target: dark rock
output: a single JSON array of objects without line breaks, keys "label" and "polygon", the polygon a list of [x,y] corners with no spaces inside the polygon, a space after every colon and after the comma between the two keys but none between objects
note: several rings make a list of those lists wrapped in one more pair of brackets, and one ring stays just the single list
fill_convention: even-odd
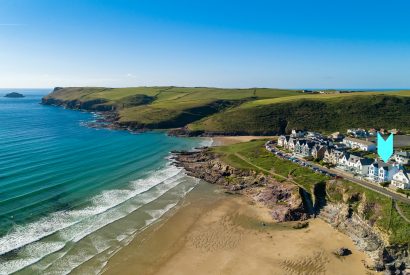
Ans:
[{"label": "dark rock", "polygon": [[295,229],[303,229],[308,227],[309,225],[309,223],[307,222],[299,222],[292,227]]},{"label": "dark rock", "polygon": [[340,248],[336,249],[333,253],[338,256],[347,256],[351,254],[352,254],[351,250],[347,248],[341,247],[343,248]]},{"label": "dark rock", "polygon": [[22,98],[26,97],[22,94],[16,92],[13,92],[6,94],[5,97],[10,98]]},{"label": "dark rock", "polygon": [[236,193],[241,193],[266,206],[272,210],[272,217],[279,222],[287,221],[306,220],[309,216],[304,207],[302,199],[298,191],[299,187],[289,182],[279,182],[275,179],[269,176],[252,171],[239,169],[229,166],[219,159],[217,155],[208,148],[203,148],[199,151],[189,152],[175,152],[175,161],[178,167],[183,167],[187,171],[188,175],[205,180],[210,183],[224,186],[229,192]]}]

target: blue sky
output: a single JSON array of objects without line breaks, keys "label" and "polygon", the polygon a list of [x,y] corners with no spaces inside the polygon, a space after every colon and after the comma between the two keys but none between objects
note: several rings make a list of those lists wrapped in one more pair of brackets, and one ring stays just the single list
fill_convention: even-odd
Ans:
[{"label": "blue sky", "polygon": [[0,0],[0,87],[106,86],[118,87],[152,85],[242,87],[321,88],[410,88],[410,22],[407,17],[410,10],[410,1],[325,1],[319,0],[307,1],[184,1],[74,0]]}]

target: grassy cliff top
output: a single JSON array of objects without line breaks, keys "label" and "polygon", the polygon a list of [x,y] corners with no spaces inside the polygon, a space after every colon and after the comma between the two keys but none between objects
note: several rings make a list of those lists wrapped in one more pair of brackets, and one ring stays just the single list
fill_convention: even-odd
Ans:
[{"label": "grassy cliff top", "polygon": [[200,87],[150,87],[118,88],[80,87],[78,88],[59,88],[45,98],[67,102],[74,101],[80,102],[89,109],[117,110],[119,117],[119,123],[132,125],[137,128],[171,128],[187,126],[189,130],[201,132],[211,132],[217,134],[264,134],[281,133],[292,128],[305,128],[324,132],[344,129],[352,127],[373,127],[396,128],[410,130],[410,91],[337,93],[329,94],[305,94],[298,90],[253,88],[245,89],[231,89]]},{"label": "grassy cliff top", "polygon": [[[230,107],[239,105],[244,102],[260,99],[295,96],[301,94],[301,91],[292,90],[270,89],[257,88],[247,89],[230,89],[199,87],[146,87],[124,88],[102,88],[94,87],[80,88],[58,88],[52,93],[44,98],[47,99],[56,99],[62,101],[72,101],[91,102],[96,100],[100,100],[106,105],[114,106],[119,113],[121,123],[133,123],[150,128],[164,128],[181,127],[187,124],[221,111]],[[143,98],[146,100],[135,100],[139,98]]]},{"label": "grassy cliff top", "polygon": [[[223,161],[227,164],[239,169],[252,170],[265,173],[268,171],[280,181],[285,180],[291,180],[303,188],[314,197],[314,190],[317,185],[325,183],[326,196],[325,200],[328,202],[349,204],[356,213],[375,227],[387,235],[390,243],[395,244],[410,244],[410,225],[398,212],[394,206],[392,199],[388,197],[349,181],[345,180],[332,181],[329,177],[313,172],[310,168],[303,167],[288,160],[282,159],[267,151],[264,147],[265,140],[255,140],[253,141],[224,146],[214,147],[212,149],[218,156]],[[402,212],[410,219],[410,205],[398,202],[398,204]]]}]

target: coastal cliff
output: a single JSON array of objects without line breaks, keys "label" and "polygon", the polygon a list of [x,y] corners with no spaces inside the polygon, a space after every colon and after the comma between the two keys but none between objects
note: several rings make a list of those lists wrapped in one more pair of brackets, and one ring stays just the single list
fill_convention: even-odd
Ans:
[{"label": "coastal cliff", "polygon": [[[402,274],[403,270],[410,265],[410,259],[408,253],[408,246],[391,244],[387,233],[382,231],[375,225],[375,221],[368,218],[371,205],[366,198],[366,195],[356,194],[352,195],[338,185],[337,181],[333,180],[326,183],[326,184],[334,196],[336,188],[342,198],[341,202],[326,201],[322,206],[314,205],[313,201],[321,201],[326,200],[327,189],[322,192],[313,192],[306,190],[288,181],[280,181],[268,175],[256,171],[239,169],[231,166],[222,161],[211,149],[207,148],[194,152],[179,152],[174,154],[174,159],[177,165],[184,168],[190,176],[202,179],[210,183],[221,185],[229,192],[242,194],[251,198],[256,202],[269,207],[272,218],[279,222],[305,220],[311,217],[317,216],[351,238],[359,250],[368,255],[370,262],[365,263],[366,267],[373,270],[386,270],[387,274]],[[353,201],[357,207],[356,212],[352,208]]]},{"label": "coastal cliff", "polygon": [[[42,104],[60,106],[71,109],[89,111],[100,112],[107,116],[106,123],[111,128],[124,129],[135,131],[158,129],[167,129],[171,135],[200,136],[225,135],[273,135],[282,134],[296,128],[305,128],[313,131],[326,132],[343,131],[349,128],[370,128],[376,125],[381,128],[398,128],[404,131],[410,131],[410,123],[408,119],[410,111],[410,95],[408,91],[382,93],[378,92],[358,92],[346,94],[323,94],[307,95],[298,90],[266,89],[262,88],[242,89],[232,89],[197,87],[144,87],[122,88],[82,87],[55,88],[53,92],[43,98]],[[384,113],[382,117],[373,115],[376,113]]]},{"label": "coastal cliff", "polygon": [[228,192],[233,193],[243,194],[251,198],[255,201],[269,207],[271,211],[272,218],[278,221],[291,221],[306,220],[312,214],[305,202],[300,189],[296,185],[286,182],[281,182],[269,176],[253,171],[246,171],[232,167],[224,163],[217,158],[208,150],[202,150],[198,152],[180,152],[175,154],[175,159],[177,166],[181,166],[187,171],[188,175],[205,180],[210,183],[224,186]]}]

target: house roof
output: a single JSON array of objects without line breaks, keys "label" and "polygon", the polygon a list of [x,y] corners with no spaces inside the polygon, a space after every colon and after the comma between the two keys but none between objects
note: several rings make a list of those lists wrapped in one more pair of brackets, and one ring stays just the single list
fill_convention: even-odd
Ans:
[{"label": "house roof", "polygon": [[362,158],[361,157],[356,155],[350,154],[349,159],[349,161],[358,161]]},{"label": "house roof", "polygon": [[349,137],[347,137],[343,140],[345,140],[358,143],[365,145],[374,145],[374,143],[370,141]]},{"label": "house roof", "polygon": [[369,165],[373,163],[373,160],[368,158],[361,158],[360,161],[361,164],[364,165]]},{"label": "house roof", "polygon": [[406,158],[410,158],[410,152],[402,151],[394,153],[398,156]]},{"label": "house roof", "polygon": [[313,148],[316,144],[317,143],[311,142],[306,142],[306,146],[310,147],[308,148]]},{"label": "house roof", "polygon": [[284,140],[289,141],[290,137],[291,136],[288,136],[282,135],[278,138]]},{"label": "house roof", "polygon": [[410,173],[405,171],[402,169],[400,170],[399,171],[399,172],[394,175],[398,175],[396,174],[401,173],[410,181]]},{"label": "house roof", "polygon": [[379,162],[374,162],[372,165],[375,167],[381,168],[389,166],[389,164],[383,162],[377,161]]}]

